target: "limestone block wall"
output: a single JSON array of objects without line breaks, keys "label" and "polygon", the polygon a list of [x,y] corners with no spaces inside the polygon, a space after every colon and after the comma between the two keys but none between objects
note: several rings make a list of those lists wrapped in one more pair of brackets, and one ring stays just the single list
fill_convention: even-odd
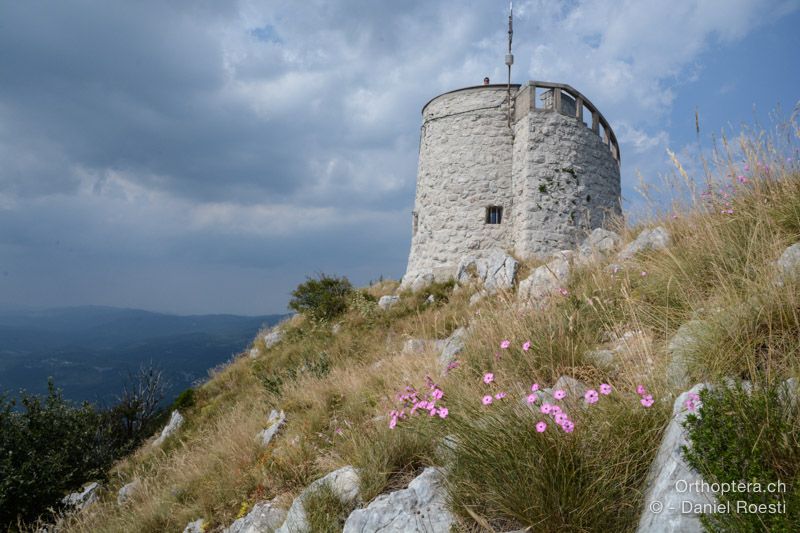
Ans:
[{"label": "limestone block wall", "polygon": [[[496,249],[512,251],[520,258],[546,255],[557,250],[572,248],[593,228],[604,226],[610,217],[621,214],[619,201],[620,193],[619,149],[613,132],[602,115],[582,94],[567,85],[544,82],[529,82],[524,87],[512,86],[512,128],[508,127],[507,87],[502,85],[472,87],[443,94],[431,100],[423,109],[415,206],[412,216],[412,244],[403,286],[414,286],[418,280],[444,280],[454,276],[460,260],[467,255],[479,258]],[[489,206],[502,207],[502,223],[486,224],[486,213]]]},{"label": "limestone block wall", "polygon": [[[404,283],[420,272],[432,272],[437,279],[446,279],[453,276],[460,259],[467,253],[477,254],[493,248],[512,249],[511,228],[513,223],[512,158],[512,136],[507,124],[507,94],[505,86],[489,85],[460,90],[438,96],[426,105],[423,112],[416,195],[412,224],[412,244]],[[503,206],[502,224],[486,224],[486,209],[490,206]]]},{"label": "limestone block wall", "polygon": [[520,259],[544,255],[556,250],[573,248],[591,229],[603,226],[610,216],[620,214],[620,180],[619,167],[609,148],[600,136],[575,117],[550,111],[531,111],[516,122],[513,170],[515,210],[516,214],[513,232],[514,252]]}]

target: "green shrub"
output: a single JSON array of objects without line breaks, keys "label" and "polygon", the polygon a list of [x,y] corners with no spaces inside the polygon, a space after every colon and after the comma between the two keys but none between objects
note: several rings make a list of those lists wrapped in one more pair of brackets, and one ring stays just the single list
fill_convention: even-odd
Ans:
[{"label": "green shrub", "polygon": [[311,319],[317,321],[328,321],[344,313],[348,308],[350,296],[354,289],[346,277],[335,277],[321,274],[316,278],[307,278],[306,282],[300,284],[292,293],[292,298],[288,304],[290,309],[304,314]]},{"label": "green shrub", "polygon": [[195,390],[192,388],[188,388],[180,393],[174,401],[172,405],[172,410],[184,411],[191,407],[195,404]]},{"label": "green shrub", "polygon": [[730,501],[735,510],[737,500],[755,504],[784,504],[785,512],[765,513],[731,513],[704,515],[701,520],[708,531],[754,531],[789,532],[800,531],[800,408],[797,401],[791,402],[782,387],[755,388],[750,394],[741,387],[720,387],[700,392],[701,404],[697,413],[688,415],[685,426],[688,430],[689,448],[684,447],[684,454],[689,464],[704,476],[707,483],[722,483],[745,482],[758,483],[766,489],[768,483],[785,483],[785,491],[761,492],[730,492],[718,495],[721,503]]}]

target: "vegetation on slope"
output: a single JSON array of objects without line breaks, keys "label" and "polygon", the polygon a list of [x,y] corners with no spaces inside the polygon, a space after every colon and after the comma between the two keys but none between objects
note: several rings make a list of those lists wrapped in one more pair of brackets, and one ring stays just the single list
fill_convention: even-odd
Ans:
[{"label": "vegetation on slope", "polygon": [[[315,478],[348,463],[361,470],[362,497],[367,501],[381,493],[402,487],[425,465],[446,463],[450,504],[464,532],[530,526],[546,530],[636,530],[647,475],[677,390],[667,379],[669,339],[689,320],[703,320],[704,332],[688,357],[691,382],[722,382],[725,378],[744,379],[766,390],[799,373],[797,353],[800,328],[800,292],[797,278],[776,284],[774,261],[788,245],[800,241],[800,178],[795,160],[787,160],[785,149],[764,138],[743,139],[736,158],[719,157],[720,177],[690,205],[675,205],[657,222],[669,230],[673,241],[667,250],[643,252],[617,270],[604,259],[575,268],[568,286],[544,310],[519,308],[510,293],[486,298],[474,307],[467,304],[474,288],[439,284],[417,294],[402,293],[400,303],[383,312],[373,300],[396,290],[395,282],[383,282],[351,295],[346,312],[335,318],[300,316],[285,324],[283,341],[266,350],[261,335],[255,343],[259,356],[238,358],[196,391],[183,431],[160,449],[145,446],[115,468],[111,487],[102,503],[68,521],[69,531],[179,531],[190,521],[203,516],[211,528],[227,525],[258,501],[275,498],[286,504]],[[561,404],[575,428],[567,432],[557,427],[554,416],[532,409],[525,401],[534,383],[547,388],[563,375],[577,378],[594,390],[609,384],[612,392],[591,403],[570,395]],[[406,339],[444,339],[457,327],[470,325],[470,337],[456,364],[443,376],[433,347],[414,353],[402,353]],[[389,412],[404,407],[399,395],[441,390],[437,416],[406,414],[393,423]],[[266,449],[254,439],[272,408],[285,410],[288,424]],[[629,339],[612,364],[603,364],[585,354],[622,338]],[[117,506],[114,489],[136,477],[144,486],[127,505]],[[341,520],[341,510],[327,504],[313,514],[327,530]],[[799,423],[795,412],[777,430],[776,439],[792,439]],[[798,455],[781,454],[780,472],[798,472]],[[698,463],[712,457],[713,441],[696,440]],[[738,445],[729,452],[759,462],[763,458]],[[618,230],[630,241],[645,225]],[[549,425],[541,434],[535,427],[539,421]],[[490,406],[481,401],[491,393]],[[723,408],[715,416],[730,416]]]}]

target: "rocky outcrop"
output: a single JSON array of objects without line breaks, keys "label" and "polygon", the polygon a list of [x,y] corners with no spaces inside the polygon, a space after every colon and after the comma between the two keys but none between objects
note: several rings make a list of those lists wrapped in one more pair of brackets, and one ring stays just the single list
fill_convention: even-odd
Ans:
[{"label": "rocky outcrop", "polygon": [[622,238],[617,233],[601,228],[595,228],[588,236],[578,248],[575,259],[577,263],[582,264],[588,263],[592,261],[609,257],[618,249],[622,242]]},{"label": "rocky outcrop", "polygon": [[206,530],[206,525],[205,520],[201,518],[192,522],[188,523],[182,533],[204,533]]},{"label": "rocky outcrop", "polygon": [[667,347],[667,351],[670,357],[667,369],[667,380],[670,385],[676,388],[683,388],[689,385],[689,378],[688,371],[690,362],[695,356],[698,346],[707,327],[706,322],[699,320],[691,320],[681,325],[674,336],[670,340]]},{"label": "rocky outcrop", "polygon": [[445,341],[439,357],[439,363],[442,367],[446,367],[455,360],[456,356],[464,349],[465,343],[469,333],[467,328],[462,327],[455,330]]},{"label": "rocky outcrop", "polygon": [[282,526],[277,529],[277,533],[311,533],[307,520],[304,504],[307,497],[326,484],[341,501],[347,505],[355,504],[359,497],[359,478],[355,469],[351,466],[345,466],[313,482],[295,498],[287,514],[286,519]]},{"label": "rocky outcrop", "polygon": [[118,491],[117,501],[118,505],[124,505],[140,490],[141,486],[141,482],[139,479],[135,479],[131,482],[126,484],[122,487]]},{"label": "rocky outcrop", "polygon": [[656,250],[663,250],[667,248],[671,242],[671,235],[664,227],[659,226],[652,229],[645,229],[638,235],[636,239],[623,248],[623,249],[618,255],[618,259],[623,260],[627,260],[633,258],[636,254],[647,251]]},{"label": "rocky outcrop", "polygon": [[352,511],[344,526],[344,533],[400,533],[412,531],[423,533],[448,533],[454,520],[447,507],[445,491],[442,485],[442,474],[437,468],[427,468],[410,483],[406,489],[379,496],[365,508]]},{"label": "rocky outcrop", "polygon": [[501,290],[507,290],[512,288],[514,283],[519,264],[515,259],[499,249],[493,249],[483,256],[465,256],[460,262],[457,269],[456,279],[459,283],[466,284],[473,282],[482,283],[485,290],[491,293]]},{"label": "rocky outcrop", "polygon": [[153,442],[153,446],[160,446],[164,441],[177,432],[184,422],[183,416],[176,410],[172,412],[169,422],[163,429],[159,437]]},{"label": "rocky outcrop", "polygon": [[800,276],[800,243],[796,243],[788,247],[787,247],[776,262],[776,266],[778,273],[777,278],[778,284],[782,285],[786,280]]},{"label": "rocky outcrop", "polygon": [[257,503],[247,515],[234,521],[223,533],[256,533],[273,532],[283,524],[287,515],[287,511],[278,506],[274,501],[265,501]]},{"label": "rocky outcrop", "polygon": [[683,425],[688,413],[685,403],[690,394],[697,394],[708,385],[699,384],[680,395],[674,402],[672,416],[663,437],[658,451],[649,473],[642,512],[637,533],[699,533],[703,531],[698,515],[687,511],[687,505],[698,504],[706,504],[715,502],[714,496],[710,493],[694,490],[681,490],[685,482],[687,487],[696,482],[702,482],[702,476],[691,468],[683,458],[682,448],[689,445]]},{"label": "rocky outcrop", "polygon": [[417,292],[427,287],[435,281],[434,274],[430,269],[418,272],[410,272],[403,276],[400,287],[400,289],[409,289],[413,292]]},{"label": "rocky outcrop", "polygon": [[407,340],[404,344],[402,351],[403,354],[412,354],[424,352],[431,344],[433,342],[425,339],[419,339],[413,338]]},{"label": "rocky outcrop", "polygon": [[277,344],[282,340],[283,336],[283,332],[277,327],[264,334],[263,338],[265,349],[269,349]]},{"label": "rocky outcrop", "polygon": [[285,423],[285,415],[283,410],[279,412],[273,409],[270,413],[267,422],[267,427],[258,434],[258,438],[262,446],[264,447],[268,446],[271,441]]},{"label": "rocky outcrop", "polygon": [[384,295],[379,299],[378,304],[379,307],[384,310],[387,310],[401,301],[399,296],[391,295]]},{"label": "rocky outcrop", "polygon": [[94,503],[99,499],[99,492],[101,488],[100,484],[96,482],[93,482],[83,487],[81,491],[73,492],[62,498],[62,503],[67,507],[73,510],[82,511]]},{"label": "rocky outcrop", "polygon": [[568,283],[571,267],[572,251],[564,251],[555,253],[549,262],[535,269],[528,278],[520,282],[517,294],[520,302],[523,306],[543,307],[551,296],[556,295],[565,289]]}]

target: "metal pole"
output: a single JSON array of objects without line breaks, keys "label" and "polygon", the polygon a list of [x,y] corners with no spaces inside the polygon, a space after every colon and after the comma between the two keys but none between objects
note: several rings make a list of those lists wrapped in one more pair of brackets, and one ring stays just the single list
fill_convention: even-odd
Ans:
[{"label": "metal pole", "polygon": [[508,71],[507,91],[508,105],[508,127],[511,128],[512,121],[511,112],[511,70],[514,60],[512,52],[513,28],[513,1],[510,3],[510,7],[508,21],[508,52],[505,61]]}]

